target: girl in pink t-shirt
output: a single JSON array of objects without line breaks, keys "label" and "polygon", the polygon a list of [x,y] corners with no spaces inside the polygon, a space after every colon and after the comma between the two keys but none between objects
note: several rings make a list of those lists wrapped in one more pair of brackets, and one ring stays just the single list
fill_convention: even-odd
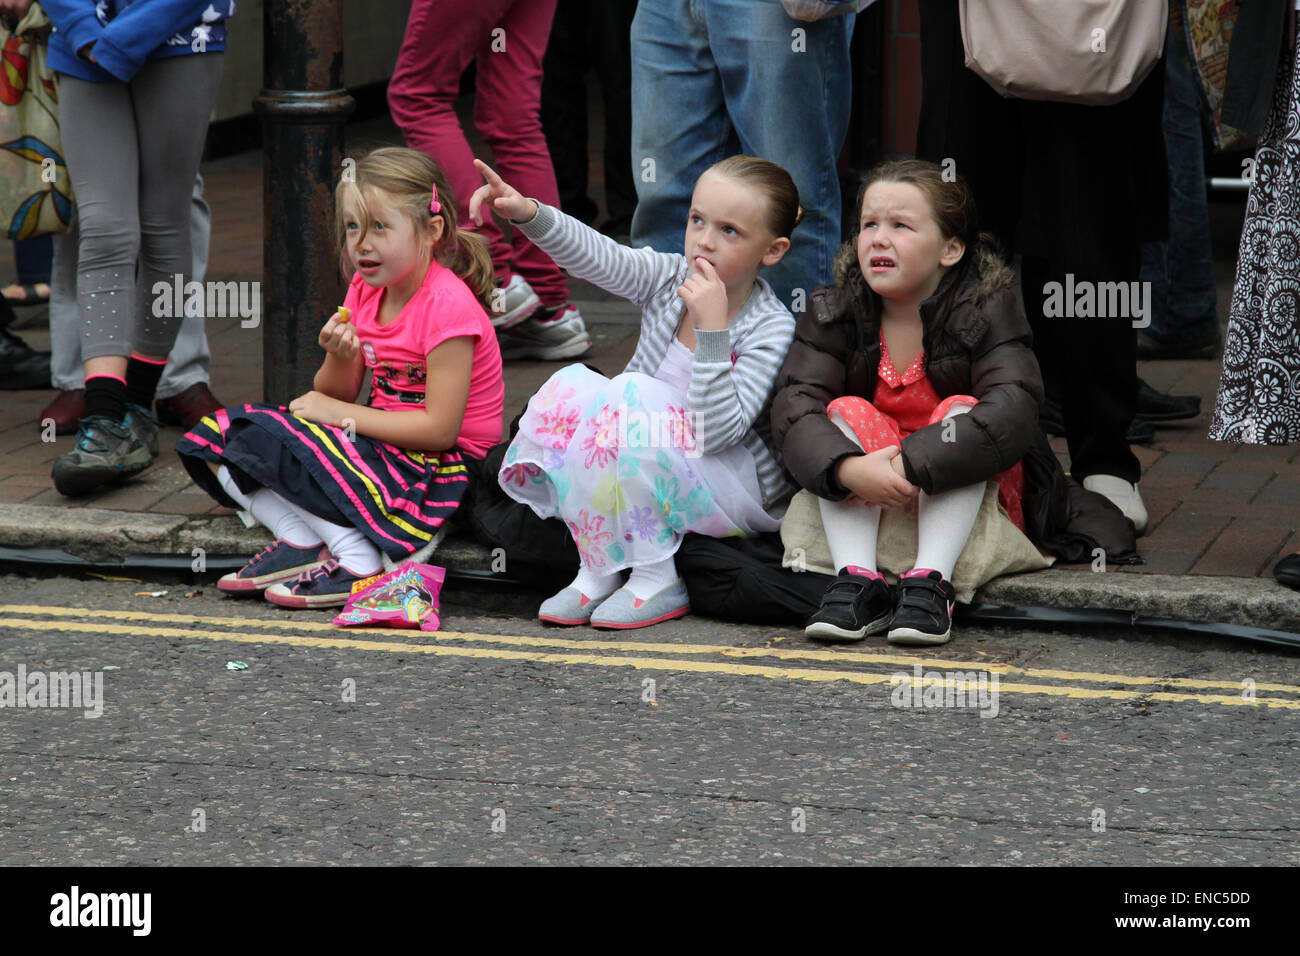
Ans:
[{"label": "girl in pink t-shirt", "polygon": [[[343,306],[323,326],[318,341],[327,354],[310,391],[283,407],[254,404],[224,409],[205,419],[178,442],[177,450],[194,480],[221,503],[245,509],[277,537],[238,572],[223,576],[217,586],[230,593],[260,593],[286,608],[343,605],[354,583],[382,569],[382,553],[399,561],[430,542],[458,507],[469,485],[465,457],[479,458],[501,438],[504,387],[499,346],[486,309],[493,286],[491,262],[482,239],[457,227],[455,201],[437,164],[422,152],[403,148],[381,148],[356,161],[355,180],[341,183],[336,190],[336,215],[344,274],[355,270]],[[368,406],[355,404],[367,368],[372,373]]]}]

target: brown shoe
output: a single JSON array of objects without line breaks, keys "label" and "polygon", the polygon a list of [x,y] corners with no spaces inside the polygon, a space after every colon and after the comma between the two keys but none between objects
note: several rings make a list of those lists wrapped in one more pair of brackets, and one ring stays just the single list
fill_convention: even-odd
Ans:
[{"label": "brown shoe", "polygon": [[39,413],[37,425],[43,429],[47,420],[54,420],[56,434],[68,434],[77,432],[79,420],[85,417],[87,412],[84,388],[74,390],[61,390],[55,398]]},{"label": "brown shoe", "polygon": [[188,430],[192,428],[204,417],[224,407],[222,403],[212,394],[207,383],[199,382],[189,387],[179,394],[167,399],[158,399],[155,404],[158,419],[166,426],[181,426]]}]

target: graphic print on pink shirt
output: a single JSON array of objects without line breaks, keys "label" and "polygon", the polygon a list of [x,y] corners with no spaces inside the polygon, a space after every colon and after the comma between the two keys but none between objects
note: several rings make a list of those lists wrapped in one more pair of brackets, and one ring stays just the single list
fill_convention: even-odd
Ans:
[{"label": "graphic print on pink shirt", "polygon": [[465,335],[475,340],[469,394],[457,446],[471,455],[481,458],[491,446],[501,441],[504,386],[500,349],[489,317],[466,284],[450,270],[436,262],[431,265],[421,287],[393,321],[381,326],[377,317],[384,289],[369,287],[358,273],[351,282],[343,305],[352,310],[365,364],[373,371],[369,405],[386,410],[410,410],[424,406],[427,377],[426,355],[446,340]]}]

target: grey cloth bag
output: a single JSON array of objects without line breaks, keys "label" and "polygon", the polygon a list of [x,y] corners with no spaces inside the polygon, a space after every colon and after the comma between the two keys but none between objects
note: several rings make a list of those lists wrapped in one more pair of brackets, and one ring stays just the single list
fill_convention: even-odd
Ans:
[{"label": "grey cloth bag", "polygon": [[1109,105],[1130,97],[1162,56],[1168,18],[1168,0],[960,0],[959,13],[966,65],[1003,96],[1018,99],[1056,101],[1090,105]]}]

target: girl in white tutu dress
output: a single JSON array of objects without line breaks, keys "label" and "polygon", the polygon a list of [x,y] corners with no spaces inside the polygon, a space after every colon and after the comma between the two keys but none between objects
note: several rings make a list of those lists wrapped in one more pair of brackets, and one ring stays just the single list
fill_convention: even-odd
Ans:
[{"label": "girl in white tutu dress", "polygon": [[[568,366],[551,377],[529,403],[498,475],[505,492],[543,517],[561,516],[577,544],[583,566],[573,583],[542,604],[538,618],[549,623],[617,628],[643,627],[689,613],[689,598],[672,559],[686,531],[718,537],[776,531],[791,490],[769,441],[767,409],[776,378],[794,334],[795,318],[757,273],[783,258],[802,213],[794,183],[783,169],[758,157],[736,156],[714,165],[697,180],[685,229],[685,255],[624,247],[558,210],[522,196],[483,163],[475,161],[487,182],[471,198],[470,215],[480,220],[487,201],[568,272],[636,303],[644,313],[636,351],[624,372],[611,380],[581,365]],[[625,585],[619,571],[632,569]]]}]

